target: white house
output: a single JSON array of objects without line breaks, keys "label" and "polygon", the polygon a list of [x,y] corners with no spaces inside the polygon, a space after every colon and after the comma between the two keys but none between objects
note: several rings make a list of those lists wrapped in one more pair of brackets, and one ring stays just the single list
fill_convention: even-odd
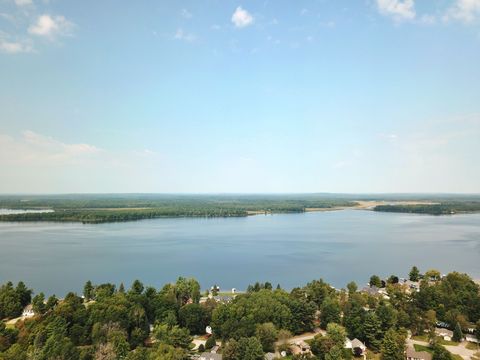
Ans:
[{"label": "white house", "polygon": [[435,331],[436,335],[443,338],[443,339],[447,341],[451,341],[453,336],[453,332],[450,330],[442,328],[436,328]]},{"label": "white house", "polygon": [[359,340],[359,339],[356,338],[351,341],[351,346],[352,352],[356,355],[364,355],[367,349],[367,348],[364,343]]},{"label": "white house", "polygon": [[22,313],[22,317],[33,317],[35,314],[33,310],[33,306],[31,304],[29,305],[28,305],[24,308]]}]

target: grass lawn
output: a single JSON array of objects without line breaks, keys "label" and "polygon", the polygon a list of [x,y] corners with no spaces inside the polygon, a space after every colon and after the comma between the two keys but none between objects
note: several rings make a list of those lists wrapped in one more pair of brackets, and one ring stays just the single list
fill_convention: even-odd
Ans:
[{"label": "grass lawn", "polygon": [[412,336],[413,341],[414,340],[428,342],[428,336],[426,335],[415,335],[417,336]]},{"label": "grass lawn", "polygon": [[430,348],[430,347],[422,345],[416,344],[414,344],[415,351],[419,352],[421,351],[425,351],[431,353],[433,353],[433,349]]},{"label": "grass lawn", "polygon": [[[442,345],[456,346],[460,343],[457,342],[444,340],[442,337],[436,337],[437,342]],[[413,339],[418,341],[429,342],[428,336],[426,335],[419,335],[415,336],[412,336],[412,340]]]},{"label": "grass lawn", "polygon": [[[425,351],[431,353],[433,353],[433,349],[430,348],[430,347],[417,344],[414,344],[415,351]],[[463,358],[459,355],[453,354],[451,353],[452,358],[455,360],[463,360]]]},{"label": "grass lawn", "polygon": [[480,349],[480,346],[478,344],[471,342],[467,342],[466,347],[467,349],[471,350],[475,350]]},{"label": "grass lawn", "polygon": [[[366,358],[370,360],[370,359],[373,360],[379,360],[381,357],[381,353],[375,353],[372,351],[367,351],[367,353]],[[354,359],[356,359],[355,356]]]}]

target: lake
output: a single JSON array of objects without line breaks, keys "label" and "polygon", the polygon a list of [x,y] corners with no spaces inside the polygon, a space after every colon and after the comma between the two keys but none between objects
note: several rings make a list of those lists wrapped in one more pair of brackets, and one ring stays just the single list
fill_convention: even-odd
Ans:
[{"label": "lake", "polygon": [[295,214],[261,215],[242,218],[176,218],[145,220],[133,222],[87,225],[72,223],[0,223],[0,282],[22,280],[37,291],[62,296],[69,290],[81,291],[85,281],[124,283],[127,287],[136,277],[146,284],[158,287],[181,276],[194,277],[201,283],[203,289],[217,283],[224,289],[245,289],[249,283],[269,281],[288,289],[302,285],[311,280],[322,278],[337,287],[343,287],[353,279],[361,288],[373,273],[383,276],[391,275],[406,276],[412,265],[416,265],[423,271],[434,267],[445,273],[454,270],[468,273],[475,278],[480,278],[480,214],[445,216],[385,213],[357,210],[336,211]]}]

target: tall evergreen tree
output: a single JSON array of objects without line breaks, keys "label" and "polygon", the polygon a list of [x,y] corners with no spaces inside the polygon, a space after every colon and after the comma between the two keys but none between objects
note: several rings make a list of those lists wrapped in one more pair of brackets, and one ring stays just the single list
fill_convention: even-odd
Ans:
[{"label": "tall evergreen tree", "polygon": [[381,349],[382,349],[382,355],[381,360],[403,360],[404,358],[405,342],[405,338],[394,330],[390,328],[386,333],[384,337]]}]

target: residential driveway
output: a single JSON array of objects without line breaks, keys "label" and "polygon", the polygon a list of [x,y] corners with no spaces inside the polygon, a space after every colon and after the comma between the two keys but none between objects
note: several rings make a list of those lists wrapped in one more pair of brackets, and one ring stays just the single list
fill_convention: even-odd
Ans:
[{"label": "residential driveway", "polygon": [[[474,354],[476,353],[476,351],[467,349],[465,346],[466,346],[467,342],[463,342],[458,345],[454,346],[450,345],[444,345],[444,346],[447,350],[453,354],[460,355],[463,359],[468,360],[472,359]],[[422,345],[424,346],[428,346],[429,344],[427,342],[415,340],[408,338],[407,341],[407,345],[413,347],[414,344]]]}]

